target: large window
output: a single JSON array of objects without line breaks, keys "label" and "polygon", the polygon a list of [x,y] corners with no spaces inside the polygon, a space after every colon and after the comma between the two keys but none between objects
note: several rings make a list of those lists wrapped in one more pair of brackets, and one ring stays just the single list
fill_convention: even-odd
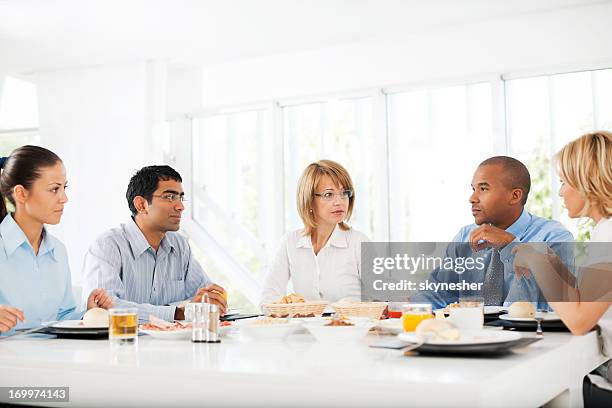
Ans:
[{"label": "large window", "polygon": [[27,144],[38,144],[40,140],[38,129],[38,112],[36,87],[34,84],[12,77],[0,77],[0,156],[7,156],[11,151],[20,146]]},{"label": "large window", "polygon": [[[493,155],[509,154],[523,161],[532,173],[532,189],[527,207],[534,214],[560,220],[571,228],[579,240],[588,237],[588,226],[568,220],[557,196],[558,182],[551,157],[566,143],[592,129],[612,129],[612,94],[603,90],[612,89],[612,69],[506,80],[500,78],[469,84],[367,93],[345,98],[320,98],[315,101],[271,103],[260,108],[231,113],[208,112],[192,120],[193,218],[207,233],[203,262],[216,280],[234,288],[237,280],[250,281],[250,300],[261,285],[270,259],[282,233],[303,227],[296,208],[297,181],[307,164],[322,159],[332,159],[346,167],[353,179],[357,199],[351,224],[375,240],[412,241],[446,241],[452,239],[460,227],[473,222],[469,201],[473,173],[479,162]],[[226,261],[215,265],[217,258]]]},{"label": "large window", "polygon": [[[277,199],[273,195],[266,177],[270,174],[267,153],[261,150],[267,145],[266,140],[267,116],[265,112],[255,110],[241,113],[216,115],[193,119],[193,209],[193,218],[224,251],[239,265],[252,276],[242,276],[261,282],[265,271],[263,266],[269,255],[266,247],[271,209],[267,208],[267,201]],[[223,265],[203,256],[203,262],[214,279],[223,284],[227,277],[222,271]],[[243,308],[250,306],[244,298]],[[235,299],[237,294],[229,293]]]},{"label": "large window", "polygon": [[384,139],[384,134],[374,135],[372,123],[373,107],[372,97],[332,100],[328,102],[283,107],[283,125],[285,181],[285,200],[286,230],[302,228],[303,224],[298,215],[296,204],[297,183],[301,174],[307,165],[321,159],[330,159],[338,162],[345,167],[350,174],[355,188],[356,197],[353,215],[350,223],[371,237],[380,236],[375,216],[382,205],[379,199],[381,192],[381,185],[376,183],[376,166],[386,165],[378,162],[375,145],[377,139]]},{"label": "large window", "polygon": [[392,94],[388,96],[389,147],[390,173],[390,195],[391,241],[450,241],[461,226],[473,222],[468,201],[471,191],[470,185],[473,173],[479,162],[493,154],[494,138],[492,121],[491,85],[486,83],[449,87]]},{"label": "large window", "polygon": [[532,177],[532,190],[527,206],[530,211],[538,215],[559,220],[569,227],[577,238],[584,239],[588,237],[588,229],[584,224],[568,218],[558,196],[559,183],[554,162],[552,158],[565,144],[586,132],[596,129],[612,130],[612,98],[607,90],[612,88],[612,69],[591,71],[509,80],[506,83],[507,112],[507,122],[510,154],[522,160],[529,167]]}]

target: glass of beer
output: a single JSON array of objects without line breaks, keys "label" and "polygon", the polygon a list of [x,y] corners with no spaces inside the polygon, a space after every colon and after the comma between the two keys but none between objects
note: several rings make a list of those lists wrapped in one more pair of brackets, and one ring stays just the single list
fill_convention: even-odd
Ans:
[{"label": "glass of beer", "polygon": [[433,318],[432,311],[432,305],[429,303],[410,303],[402,307],[402,320],[403,328],[405,332],[414,332],[421,321],[428,319]]},{"label": "glass of beer", "polygon": [[109,310],[109,339],[111,343],[120,344],[132,344],[136,342],[138,331],[138,314],[136,308],[116,308]]}]

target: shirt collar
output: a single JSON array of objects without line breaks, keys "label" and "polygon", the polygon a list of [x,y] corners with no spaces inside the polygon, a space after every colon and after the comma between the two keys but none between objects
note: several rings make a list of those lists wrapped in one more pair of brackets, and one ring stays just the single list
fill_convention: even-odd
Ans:
[{"label": "shirt collar", "polygon": [[[0,225],[0,234],[4,242],[5,251],[7,256],[11,256],[18,248],[25,244],[31,248],[28,240],[25,234],[19,225],[14,221],[12,214],[8,213]],[[43,236],[38,253],[39,256],[50,252],[51,257],[56,261],[55,252],[56,241],[47,231],[43,226]]]},{"label": "shirt collar", "polygon": [[519,238],[524,234],[531,222],[531,216],[526,209],[523,209],[522,213],[516,221],[510,226],[505,230],[508,232],[515,236],[515,237]]},{"label": "shirt collar", "polygon": [[[341,229],[339,225],[336,225],[332,234],[328,240],[324,247],[331,246],[342,248],[348,248],[348,237],[347,239],[348,232]],[[310,235],[302,235],[296,244],[296,248],[312,248],[312,243]]]},{"label": "shirt collar", "polygon": [[[152,247],[146,239],[143,233],[138,226],[134,218],[130,218],[128,222],[125,225],[126,236],[131,247],[135,258],[139,257],[145,252]],[[165,251],[172,251],[175,249],[173,243],[168,238],[166,233],[160,244],[160,248]]]}]

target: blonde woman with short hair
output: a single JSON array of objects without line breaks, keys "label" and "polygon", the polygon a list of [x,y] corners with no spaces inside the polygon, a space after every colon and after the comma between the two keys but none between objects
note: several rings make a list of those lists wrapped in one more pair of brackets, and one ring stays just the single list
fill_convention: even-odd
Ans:
[{"label": "blonde woman with short hair", "polygon": [[280,246],[265,278],[262,296],[262,303],[276,301],[286,294],[288,284],[291,279],[294,292],[302,296],[307,300],[325,300],[333,302],[346,297],[361,299],[360,277],[361,273],[361,242],[369,240],[366,236],[348,225],[355,203],[355,195],[351,177],[344,167],[332,160],[321,160],[307,166],[299,180],[297,194],[297,209],[304,225],[301,229],[287,233],[281,240]]},{"label": "blonde woman with short hair", "polygon": [[[587,258],[583,263],[578,284],[574,287],[564,283],[546,261],[534,251],[525,247],[515,249],[515,267],[519,272],[527,270],[534,275],[545,295],[551,298],[549,303],[573,334],[582,335],[593,329],[598,323],[601,328],[606,354],[612,356],[612,265],[612,245],[589,245]],[[612,243],[612,132],[600,131],[586,134],[564,146],[556,156],[561,184],[559,193],[571,218],[590,218],[596,224],[591,234],[591,242]],[[551,301],[561,293],[567,293],[567,302]],[[612,366],[606,374],[608,381],[612,380]],[[612,402],[612,393],[607,393],[606,399],[608,403]],[[604,382],[607,389],[612,390],[612,383]]]}]

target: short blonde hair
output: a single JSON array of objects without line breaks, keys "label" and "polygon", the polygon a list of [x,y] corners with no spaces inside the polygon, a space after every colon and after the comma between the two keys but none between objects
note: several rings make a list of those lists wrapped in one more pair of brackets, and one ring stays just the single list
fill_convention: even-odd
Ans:
[{"label": "short blonde hair", "polygon": [[[348,172],[343,166],[336,162],[329,160],[321,160],[307,166],[299,179],[297,193],[297,206],[298,212],[304,224],[304,236],[310,235],[317,228],[317,224],[314,218],[314,214],[311,210],[315,195],[315,190],[320,180],[325,176],[329,176],[332,180],[334,184],[353,191],[353,195],[349,199],[349,204],[347,214],[345,220],[349,220],[351,216],[355,199],[355,195],[351,178]],[[342,230],[351,229],[343,220],[339,225]]]},{"label": "short blonde hair", "polygon": [[556,155],[559,175],[570,186],[578,191],[586,200],[586,204],[580,215],[587,216],[591,206],[595,207],[603,217],[608,218],[612,217],[612,133],[607,131],[598,131],[585,134],[564,146]]}]

